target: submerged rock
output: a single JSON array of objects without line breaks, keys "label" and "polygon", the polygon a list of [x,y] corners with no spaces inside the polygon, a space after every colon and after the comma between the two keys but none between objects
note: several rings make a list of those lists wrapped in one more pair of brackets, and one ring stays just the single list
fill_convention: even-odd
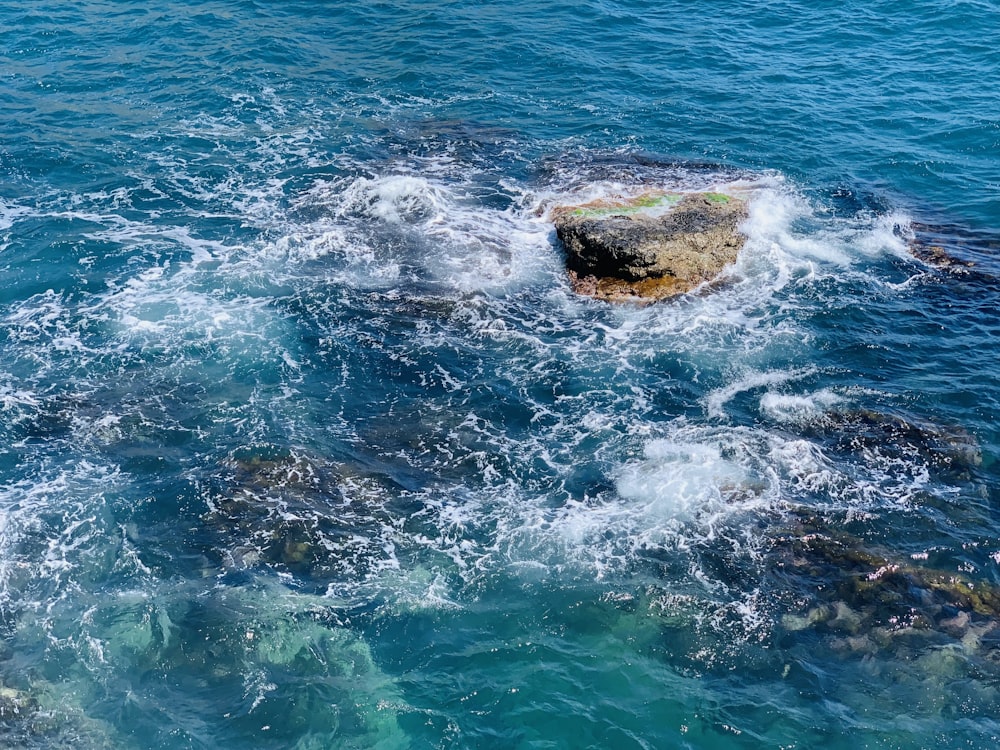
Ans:
[{"label": "submerged rock", "polygon": [[983,464],[982,451],[975,436],[960,426],[940,425],[909,415],[905,416],[862,408],[850,410],[838,410],[827,413],[808,428],[807,434],[822,435],[834,438],[841,449],[852,451],[877,451],[883,453],[899,453],[909,456],[919,456],[933,468],[955,472],[960,479],[967,480],[971,478],[971,472]]},{"label": "submerged rock", "polygon": [[552,213],[557,235],[565,248],[567,269],[575,292],[610,301],[654,301],[682,294],[717,276],[727,266],[734,262],[746,239],[737,228],[748,214],[745,200],[720,193],[681,193],[648,192],[626,201],[596,201],[583,205],[556,208]]},{"label": "submerged rock", "polygon": [[40,680],[21,690],[4,684],[0,676],[0,747],[11,748],[58,750],[112,750],[122,747],[121,741],[116,741],[106,723],[88,715],[53,684]]},{"label": "submerged rock", "polygon": [[926,568],[891,558],[864,546],[861,540],[831,531],[776,538],[773,563],[783,577],[824,583],[816,588],[812,605],[804,612],[786,614],[781,621],[785,629],[792,632],[809,629],[855,634],[864,633],[877,635],[876,643],[886,649],[899,637],[922,633],[927,638],[963,641],[970,634],[979,635],[1000,629],[1000,589],[984,581],[976,581],[956,572]]},{"label": "submerged rock", "polygon": [[951,273],[965,274],[978,263],[971,258],[980,252],[991,257],[1000,246],[996,238],[989,235],[973,231],[956,224],[934,224],[914,222],[909,226],[908,247],[912,255],[923,262]]},{"label": "submerged rock", "polygon": [[927,245],[914,240],[909,245],[910,252],[919,260],[929,265],[955,272],[959,272],[974,266],[975,262],[958,259],[943,247],[939,245]]},{"label": "submerged rock", "polygon": [[24,692],[4,685],[0,682],[0,721],[9,721],[19,718],[27,719],[38,710],[37,700],[32,696]]},{"label": "submerged rock", "polygon": [[220,566],[230,570],[263,569],[292,574],[302,582],[324,587],[334,580],[352,581],[365,578],[381,566],[392,564],[395,509],[388,507],[394,495],[389,491],[385,478],[354,467],[291,451],[267,450],[232,456],[224,462],[207,495],[206,527],[219,535],[209,551],[209,561],[221,555]]}]

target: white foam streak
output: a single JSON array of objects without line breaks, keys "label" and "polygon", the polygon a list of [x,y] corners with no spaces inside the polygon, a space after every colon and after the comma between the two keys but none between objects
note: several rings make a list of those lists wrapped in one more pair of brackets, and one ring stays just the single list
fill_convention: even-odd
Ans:
[{"label": "white foam streak", "polygon": [[33,212],[29,208],[22,206],[9,204],[0,197],[0,231],[4,231],[11,228],[17,220],[23,216],[29,215]]},{"label": "white foam streak", "polygon": [[38,407],[40,403],[37,397],[31,391],[14,387],[8,384],[0,384],[0,406],[5,411],[12,412],[22,407],[26,407],[33,408]]},{"label": "white foam streak", "polygon": [[722,418],[726,416],[724,406],[737,395],[754,389],[786,383],[802,379],[816,373],[815,368],[808,367],[789,370],[778,370],[762,372],[751,372],[741,375],[738,379],[726,386],[712,391],[703,398],[708,416],[715,418]]},{"label": "white foam streak", "polygon": [[815,421],[832,407],[845,403],[846,399],[830,389],[823,389],[807,395],[779,393],[770,391],[761,396],[760,407],[762,412],[778,422],[790,424],[807,424]]}]

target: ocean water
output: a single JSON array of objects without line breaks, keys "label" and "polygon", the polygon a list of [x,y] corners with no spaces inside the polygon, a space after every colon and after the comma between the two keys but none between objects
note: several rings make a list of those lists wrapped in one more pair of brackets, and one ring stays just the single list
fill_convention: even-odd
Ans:
[{"label": "ocean water", "polygon": [[[229,0],[0,3],[0,746],[7,748],[280,750],[466,748],[995,748],[1000,742],[1000,464],[1000,7],[994,0],[477,3],[466,0],[377,3]],[[612,307],[571,293],[548,213],[554,206],[651,189],[736,191],[750,200],[744,251],[717,282],[666,304]],[[927,262],[939,246],[952,263]]]}]

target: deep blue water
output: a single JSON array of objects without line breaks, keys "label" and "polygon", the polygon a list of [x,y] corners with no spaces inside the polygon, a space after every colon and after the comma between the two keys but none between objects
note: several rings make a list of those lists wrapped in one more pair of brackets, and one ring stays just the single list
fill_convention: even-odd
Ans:
[{"label": "deep blue water", "polygon": [[[994,748],[1000,741],[1000,157],[1000,4],[990,2],[393,2],[0,3],[0,746],[14,748],[319,749],[336,748]],[[549,218],[551,207],[652,188],[734,191],[750,199],[744,250],[719,283],[667,304],[613,307],[572,294]],[[942,268],[919,259],[940,246],[958,263]]]}]

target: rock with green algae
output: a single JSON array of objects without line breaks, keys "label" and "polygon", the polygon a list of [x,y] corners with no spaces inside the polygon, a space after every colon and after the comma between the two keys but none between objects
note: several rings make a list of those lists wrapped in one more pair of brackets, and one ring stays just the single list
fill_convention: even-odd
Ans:
[{"label": "rock with green algae", "polygon": [[0,721],[8,721],[20,718],[26,718],[39,709],[37,699],[25,692],[0,684]]},{"label": "rock with green algae", "polygon": [[966,275],[978,264],[970,258],[983,251],[991,256],[1000,245],[994,238],[982,235],[955,224],[932,224],[921,222],[912,222],[908,228],[907,246],[912,255],[922,262],[953,274]]},{"label": "rock with green algae", "polygon": [[381,538],[392,523],[392,514],[384,508],[390,496],[383,477],[358,470],[354,467],[295,452],[275,450],[234,455],[223,463],[209,493],[209,512],[205,515],[206,527],[221,535],[213,552],[223,555],[222,567],[240,570],[265,568],[290,573],[319,585],[336,578],[358,576],[381,564],[388,554]]},{"label": "rock with green algae", "polygon": [[958,259],[944,248],[938,245],[927,245],[912,241],[910,245],[910,252],[918,259],[929,265],[956,273],[960,273],[975,266],[975,262]]},{"label": "rock with green algae", "polygon": [[608,301],[656,301],[685,293],[718,276],[725,267],[734,263],[745,241],[738,227],[747,216],[747,201],[735,196],[712,192],[690,193],[647,192],[630,199],[618,201],[595,201],[584,205],[559,207],[551,211],[557,235],[566,252],[566,265],[574,291]]},{"label": "rock with green algae", "polygon": [[[327,596],[308,596],[263,579],[253,588],[216,587],[209,593],[182,584],[157,596],[157,609],[138,607],[132,597],[114,598],[96,605],[73,627],[72,641],[91,645],[77,653],[78,663],[65,663],[61,683],[47,688],[36,683],[22,691],[0,684],[0,747],[82,748],[100,750],[123,747],[113,728],[106,728],[107,743],[88,740],[101,728],[86,715],[87,707],[113,687],[122,697],[122,716],[134,711],[145,728],[148,717],[157,713],[164,685],[137,675],[173,675],[171,691],[181,694],[187,685],[196,684],[227,702],[223,720],[229,731],[250,735],[269,724],[274,747],[403,748],[408,742],[397,718],[406,709],[391,679],[379,669],[365,640],[339,624],[339,613]],[[89,741],[78,744],[59,744],[61,736],[73,732]],[[248,690],[256,691],[256,700],[248,702]]]},{"label": "rock with green algae", "polygon": [[59,686],[39,680],[24,689],[14,688],[0,682],[0,748],[45,748],[49,750],[113,750],[121,747],[105,723],[86,715],[74,701],[73,696],[67,696]]},{"label": "rock with green algae", "polygon": [[775,543],[773,564],[785,574],[801,576],[809,580],[828,582],[816,592],[820,601],[801,614],[789,613],[781,620],[785,629],[792,632],[816,628],[826,631],[852,634],[867,633],[876,643],[887,647],[895,640],[917,634],[976,645],[982,642],[984,634],[1000,633],[1000,589],[986,582],[974,581],[958,573],[926,568],[894,559],[866,547],[860,540],[830,531],[816,532],[805,529],[809,533],[794,534],[778,538]]}]

